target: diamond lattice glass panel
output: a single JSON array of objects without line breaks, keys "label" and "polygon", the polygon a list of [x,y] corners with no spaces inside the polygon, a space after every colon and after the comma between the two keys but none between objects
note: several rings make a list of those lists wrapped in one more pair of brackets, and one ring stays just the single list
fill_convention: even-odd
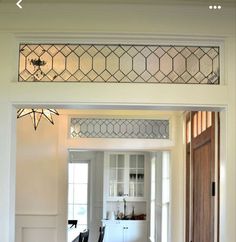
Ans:
[{"label": "diamond lattice glass panel", "polygon": [[152,139],[169,139],[169,120],[151,120],[129,119],[104,119],[76,118],[72,118],[70,123],[71,127],[70,132],[71,137],[76,138],[74,137],[87,138],[131,138]]},{"label": "diamond lattice glass panel", "polygon": [[212,47],[180,46],[148,45],[115,45],[85,44],[21,44],[19,52],[19,72],[18,81],[51,81],[58,82],[62,81],[85,82],[138,83],[168,83],[173,84],[177,83],[192,84],[219,84],[219,47],[215,46]]}]

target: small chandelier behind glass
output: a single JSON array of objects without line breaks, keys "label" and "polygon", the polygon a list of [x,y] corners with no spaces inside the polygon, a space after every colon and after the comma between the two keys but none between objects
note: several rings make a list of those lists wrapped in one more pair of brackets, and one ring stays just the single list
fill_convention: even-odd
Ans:
[{"label": "small chandelier behind glass", "polygon": [[42,117],[46,119],[52,124],[54,124],[53,117],[53,115],[59,115],[59,113],[54,109],[18,109],[17,114],[17,118],[19,118],[23,117],[27,115],[30,115],[31,118],[33,123],[34,129],[36,130]]},{"label": "small chandelier behind glass", "polygon": [[34,66],[34,70],[33,79],[35,81],[39,80],[41,78],[46,75],[42,70],[41,67],[45,66],[46,65],[46,61],[40,59],[40,57],[37,59],[33,59],[29,60],[30,64],[32,64]]}]

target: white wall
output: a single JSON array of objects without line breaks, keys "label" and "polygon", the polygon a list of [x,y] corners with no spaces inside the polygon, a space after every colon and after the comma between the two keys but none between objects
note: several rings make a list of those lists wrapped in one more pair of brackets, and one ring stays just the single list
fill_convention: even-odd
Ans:
[{"label": "white wall", "polygon": [[55,125],[52,125],[44,119],[42,118],[36,131],[34,129],[30,116],[28,116],[17,120],[17,141],[16,164],[16,214],[37,215],[37,214],[44,215],[57,215],[57,168],[58,164],[57,160],[58,138],[58,124],[56,121]]},{"label": "white wall", "polygon": [[[149,107],[178,106],[200,106],[225,107],[224,117],[226,126],[223,146],[226,146],[224,160],[221,161],[222,172],[221,179],[220,242],[236,241],[236,199],[235,188],[236,180],[235,176],[236,170],[235,160],[236,156],[235,144],[236,140],[236,113],[235,107],[236,75],[235,71],[236,61],[236,16],[234,7],[228,8],[223,6],[222,11],[212,12],[204,5],[198,6],[166,6],[162,7],[151,5],[95,5],[91,4],[75,5],[30,5],[25,4],[23,9],[19,10],[14,4],[4,5],[0,4],[0,54],[4,57],[0,59],[0,108],[1,112],[0,127],[0,227],[0,241],[9,242],[14,242],[15,190],[15,120],[13,116],[13,105],[42,104],[49,104],[68,108],[77,107],[106,105],[114,107],[121,105]],[[222,78],[225,82],[219,86],[136,84],[118,84],[50,83],[17,83],[17,73],[18,47],[19,37],[23,42],[29,39],[43,42],[49,40],[72,42],[87,42],[160,43],[200,43],[211,43],[220,39],[224,45],[223,66]],[[65,190],[63,182],[65,175],[62,170],[58,171],[60,190]],[[64,155],[59,145],[59,163],[63,161]],[[64,214],[59,205],[66,201],[60,200],[58,204],[58,215]],[[62,226],[66,221],[58,220],[58,227]]]},{"label": "white wall", "polygon": [[[58,155],[59,134],[64,137],[65,141],[67,137],[67,132],[59,131],[59,120],[64,117],[55,118],[55,124],[54,126],[44,119],[42,119],[36,132],[34,131],[30,116],[17,120],[16,183],[16,242],[30,242],[34,237],[42,241],[65,241],[67,224],[63,223],[65,225],[62,229],[63,238],[59,238],[58,223],[60,224],[60,220],[67,221],[67,202],[63,206],[59,208],[61,200],[67,200],[67,175],[62,177],[64,177],[62,190],[60,186],[60,182],[63,178],[59,177],[60,171],[67,174],[68,170],[68,152],[69,146],[60,147],[67,155],[62,162],[58,162],[59,153]],[[77,158],[80,160],[86,160],[90,161],[90,202],[91,206],[90,209],[91,213],[89,219],[90,237],[90,241],[95,241],[98,237],[99,226],[101,225],[102,213],[103,183],[103,152],[95,152],[80,152]],[[58,210],[63,210],[63,217],[59,215]]]},{"label": "white wall", "polygon": [[16,242],[29,242],[33,239],[34,241],[57,242],[57,227],[58,195],[58,163],[57,159],[58,141],[58,124],[56,121],[54,126],[42,118],[39,124],[37,131],[34,130],[30,116],[28,116],[17,120],[16,165],[16,230]]}]

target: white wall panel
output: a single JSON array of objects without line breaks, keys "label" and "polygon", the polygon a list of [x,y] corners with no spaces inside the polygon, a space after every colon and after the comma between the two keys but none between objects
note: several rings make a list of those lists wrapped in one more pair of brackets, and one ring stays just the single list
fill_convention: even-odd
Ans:
[{"label": "white wall panel", "polygon": [[33,242],[31,241],[38,242],[56,242],[57,240],[57,216],[55,215],[16,215],[16,235],[15,242]]},{"label": "white wall panel", "polygon": [[22,242],[33,242],[31,241],[38,242],[55,242],[56,240],[56,233],[55,229],[49,228],[23,228],[22,238],[23,236]]}]

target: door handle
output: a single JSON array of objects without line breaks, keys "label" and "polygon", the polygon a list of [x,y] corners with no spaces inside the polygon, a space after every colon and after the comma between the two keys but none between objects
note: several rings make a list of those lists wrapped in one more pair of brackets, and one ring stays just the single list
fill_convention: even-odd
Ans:
[{"label": "door handle", "polygon": [[215,182],[212,182],[212,196],[214,197],[216,192],[215,189]]}]

